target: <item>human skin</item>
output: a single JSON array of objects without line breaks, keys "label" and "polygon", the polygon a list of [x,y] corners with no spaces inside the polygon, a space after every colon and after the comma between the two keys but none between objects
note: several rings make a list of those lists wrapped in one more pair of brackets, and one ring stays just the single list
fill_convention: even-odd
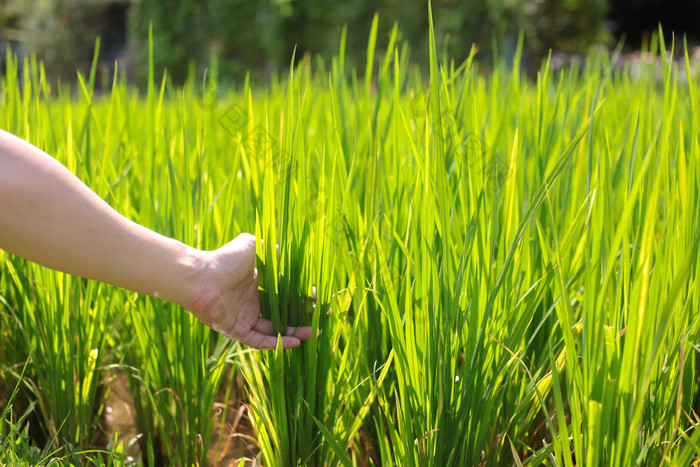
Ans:
[{"label": "human skin", "polygon": [[[10,133],[0,130],[0,248],[52,269],[110,284],[178,304],[193,313],[200,321],[220,333],[257,349],[271,349],[277,347],[277,337],[269,320],[260,317],[257,275],[255,268],[255,236],[244,233],[215,251],[198,250],[146,228],[120,215],[65,167],[49,155]],[[281,342],[285,348],[297,347],[312,334],[309,327],[297,328],[290,327]]]}]

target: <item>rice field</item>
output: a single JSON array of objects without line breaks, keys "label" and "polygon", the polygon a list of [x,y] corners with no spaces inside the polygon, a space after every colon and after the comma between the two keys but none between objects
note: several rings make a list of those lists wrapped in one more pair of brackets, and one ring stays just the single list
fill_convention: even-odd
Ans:
[{"label": "rice field", "polygon": [[[312,325],[313,337],[297,349],[256,351],[221,336],[175,305],[37,266],[0,250],[0,402],[0,464],[7,465],[341,465],[461,466],[470,465],[700,465],[700,294],[696,285],[700,264],[700,101],[696,87],[698,73],[682,44],[654,40],[647,54],[658,59],[632,67],[617,64],[614,52],[599,51],[556,70],[545,60],[535,80],[523,76],[520,55],[483,68],[476,50],[461,64],[441,57],[431,34],[429,67],[418,67],[394,28],[386,54],[376,52],[376,17],[363,70],[349,67],[344,58],[345,33],[332,62],[305,56],[284,75],[260,84],[223,85],[217,78],[216,64],[180,88],[151,68],[149,87],[141,91],[116,75],[109,93],[95,92],[96,68],[72,85],[50,85],[40,63],[7,54],[7,70],[0,80],[0,127],[25,139],[57,158],[123,215],[158,232],[202,249],[215,249],[244,231],[255,234],[261,311],[283,333],[287,325]],[[117,430],[108,422],[117,381],[129,392],[128,415]]]}]

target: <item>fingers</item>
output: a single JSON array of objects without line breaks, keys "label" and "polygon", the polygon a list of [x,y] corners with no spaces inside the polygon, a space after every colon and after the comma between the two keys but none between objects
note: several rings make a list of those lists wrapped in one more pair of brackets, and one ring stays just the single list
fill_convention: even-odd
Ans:
[{"label": "fingers", "polygon": [[[259,318],[254,327],[243,336],[229,336],[247,345],[261,350],[277,348],[277,336],[274,331],[272,323],[268,319]],[[312,334],[312,328],[307,326],[303,327],[298,327],[288,326],[286,335],[282,337],[282,345],[284,349],[299,347],[302,341],[310,338]]]},{"label": "fingers", "polygon": [[[300,340],[306,340],[310,338],[312,334],[312,328],[307,326],[303,327],[299,327],[287,326],[286,336],[294,337]],[[265,335],[276,337],[271,321],[266,319],[260,318],[252,330]]]},{"label": "fingers", "polygon": [[312,328],[308,326],[302,327],[293,327],[287,326],[287,335],[294,337],[301,340],[305,340],[309,339],[312,335]]},{"label": "fingers", "polygon": [[[239,339],[241,343],[260,350],[273,350],[277,348],[278,337],[274,336],[266,335],[255,331],[251,331],[243,338]],[[282,339],[282,345],[284,349],[296,348],[300,346],[301,342],[297,337],[285,336]]]}]

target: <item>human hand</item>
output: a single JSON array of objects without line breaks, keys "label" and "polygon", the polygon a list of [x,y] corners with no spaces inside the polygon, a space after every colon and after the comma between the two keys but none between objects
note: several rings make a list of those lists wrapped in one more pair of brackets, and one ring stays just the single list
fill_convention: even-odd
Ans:
[{"label": "human hand", "polygon": [[[222,334],[257,349],[274,349],[277,345],[277,336],[270,321],[260,316],[260,307],[257,272],[254,267],[256,254],[255,236],[244,233],[217,250],[201,252],[201,265],[192,295],[193,299],[185,307],[190,311],[203,323]],[[282,337],[282,344],[285,349],[299,346],[302,341],[311,337],[311,327],[296,327],[287,326],[287,335]]]}]

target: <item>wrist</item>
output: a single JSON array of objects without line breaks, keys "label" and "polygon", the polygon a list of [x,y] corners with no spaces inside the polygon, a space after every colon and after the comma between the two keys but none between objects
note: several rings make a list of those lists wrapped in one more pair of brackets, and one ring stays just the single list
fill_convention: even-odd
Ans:
[{"label": "wrist", "polygon": [[194,301],[206,284],[206,266],[207,262],[206,257],[206,252],[190,247],[177,241],[176,251],[172,270],[174,274],[167,279],[167,283],[163,293],[158,293],[154,296],[179,305],[187,309],[191,309]]}]

